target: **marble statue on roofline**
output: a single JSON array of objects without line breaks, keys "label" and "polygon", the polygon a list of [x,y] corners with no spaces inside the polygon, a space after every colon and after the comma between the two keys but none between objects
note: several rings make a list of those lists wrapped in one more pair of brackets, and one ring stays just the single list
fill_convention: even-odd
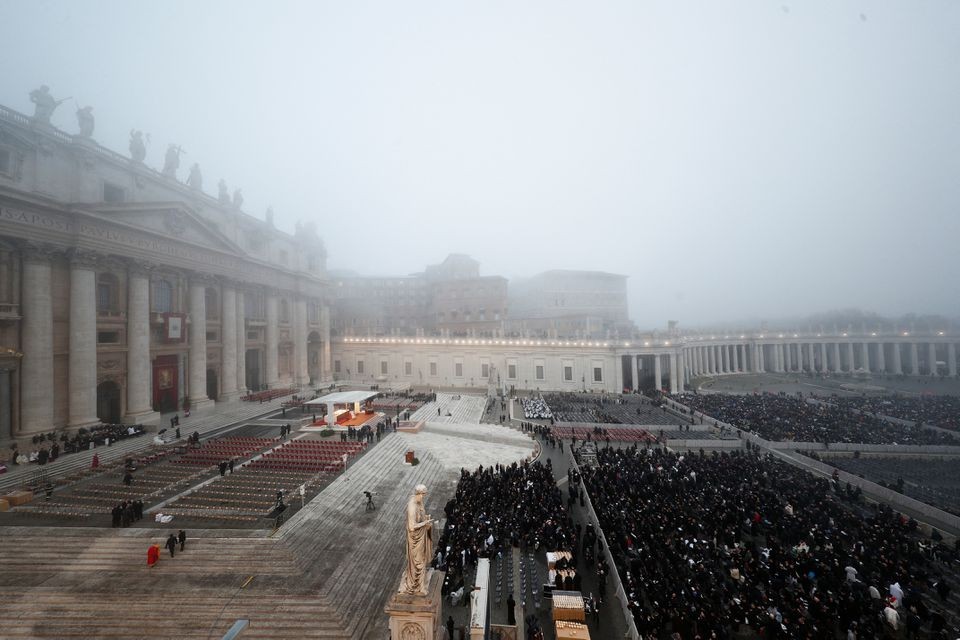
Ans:
[{"label": "marble statue on roofline", "polygon": [[146,146],[144,142],[142,131],[136,130],[131,130],[130,134],[129,151],[130,149],[131,159],[135,162],[141,163],[144,161],[146,154]]},{"label": "marble statue on roofline", "polygon": [[227,205],[231,202],[227,184],[225,180],[221,178],[218,184],[218,200],[220,204]]},{"label": "marble statue on roofline", "polygon": [[202,191],[202,175],[198,163],[194,163],[191,167],[186,182],[189,187],[198,191]]},{"label": "marble statue on roofline", "polygon": [[58,101],[51,95],[48,85],[43,85],[29,93],[30,100],[35,106],[34,119],[39,122],[49,124],[52,115],[57,107],[69,98],[65,98]]},{"label": "marble statue on roofline", "polygon": [[82,108],[78,108],[76,112],[79,128],[79,135],[84,138],[91,138],[95,127],[95,119],[92,113],[92,106],[87,106]]},{"label": "marble statue on roofline", "polygon": [[180,161],[180,155],[185,152],[180,145],[170,143],[168,147],[165,157],[163,168],[161,172],[164,176],[176,178],[176,173],[179,167]]}]

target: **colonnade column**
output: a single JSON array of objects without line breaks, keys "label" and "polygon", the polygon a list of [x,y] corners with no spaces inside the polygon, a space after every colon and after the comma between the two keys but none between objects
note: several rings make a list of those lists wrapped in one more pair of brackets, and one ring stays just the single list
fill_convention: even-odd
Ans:
[{"label": "colonnade column", "polygon": [[51,268],[49,255],[36,247],[30,247],[23,252],[21,346],[22,353],[20,384],[20,434],[27,434],[50,430],[53,426],[53,365]]},{"label": "colonnade column", "polygon": [[743,361],[741,354],[742,345],[735,345],[732,347],[733,351],[733,358],[734,372],[741,372],[741,364]]},{"label": "colonnade column", "polygon": [[206,331],[206,287],[204,283],[199,281],[189,283],[189,310],[190,318],[189,341],[189,389],[188,396],[191,410],[201,409],[210,406],[214,402],[207,396],[206,380],[207,376]]},{"label": "colonnade column", "polygon": [[937,375],[938,371],[937,361],[936,356],[936,344],[932,342],[928,344],[928,375],[933,376]]},{"label": "colonnade column", "polygon": [[918,344],[913,341],[910,345],[910,367],[911,369],[910,374],[915,376],[919,376],[919,367]]},{"label": "colonnade column", "polygon": [[813,343],[805,343],[805,347],[807,364],[807,370],[811,373],[815,372],[814,359],[814,350]]},{"label": "colonnade column", "polygon": [[68,371],[69,400],[68,405],[68,426],[72,428],[89,426],[100,422],[97,416],[97,374],[96,329],[97,318],[96,301],[96,276],[93,256],[82,251],[73,251],[70,262],[69,338]]},{"label": "colonnade column", "polygon": [[676,351],[669,354],[670,380],[670,393],[675,395],[678,391],[678,359]]},{"label": "colonnade column", "polygon": [[236,301],[235,308],[236,346],[236,382],[238,394],[242,395],[247,391],[246,384],[246,339],[245,306],[245,296],[243,291],[239,290],[235,294]]},{"label": "colonnade column", "polygon": [[237,297],[236,290],[231,286],[224,286],[222,292],[222,331],[221,342],[223,346],[221,368],[221,392],[220,399],[227,401],[233,400],[238,396],[237,385],[238,368],[237,363],[237,350],[238,346],[237,333]]},{"label": "colonnade column", "polygon": [[847,365],[849,368],[849,372],[853,372],[855,370],[854,353],[854,348],[852,342],[846,342],[846,349]]},{"label": "colonnade column", "polygon": [[631,365],[631,391],[636,391],[639,387],[639,373],[637,359],[636,355],[629,356]]},{"label": "colonnade column", "polygon": [[654,354],[654,381],[655,389],[659,391],[662,389],[662,374],[660,358],[660,354]]},{"label": "colonnade column", "polygon": [[957,368],[956,345],[950,342],[947,346],[947,357],[948,375],[951,377],[957,377]]},{"label": "colonnade column", "polygon": [[862,366],[865,372],[869,373],[871,369],[870,368],[869,347],[869,343],[863,342],[861,345],[861,354]]},{"label": "colonnade column", "polygon": [[885,352],[885,344],[881,342],[877,344],[876,355],[875,364],[876,362],[876,370],[881,373],[886,373]]},{"label": "colonnade column", "polygon": [[900,343],[894,342],[892,345],[892,373],[896,375],[902,375],[903,372],[901,358],[901,347]]},{"label": "colonnade column", "polygon": [[279,328],[278,298],[275,294],[271,293],[267,296],[266,321],[265,372],[265,383],[268,388],[274,388],[279,385],[278,362]]},{"label": "colonnade column", "polygon": [[701,345],[701,347],[697,347],[696,352],[697,371],[698,375],[703,375],[705,372],[704,353],[704,349]]},{"label": "colonnade column", "polygon": [[827,353],[826,343],[820,343],[820,355],[821,357],[820,372],[825,372],[829,370],[828,368]]},{"label": "colonnade column", "polygon": [[787,343],[782,346],[784,353],[784,370],[789,372],[793,370],[793,362],[792,345],[789,343]]},{"label": "colonnade column", "polygon": [[833,359],[832,366],[829,370],[836,373],[842,371],[840,360],[840,352],[839,343],[835,342],[832,345],[832,352]]},{"label": "colonnade column", "polygon": [[306,300],[303,298],[298,298],[294,303],[294,320],[295,324],[293,333],[295,342],[294,347],[294,358],[295,362],[294,377],[295,384],[301,387],[310,385],[307,351],[307,311]]},{"label": "colonnade column", "polygon": [[151,402],[152,382],[150,342],[149,278],[147,272],[136,265],[131,265],[127,272],[128,286],[127,315],[127,403],[124,421],[128,423],[160,423],[160,413],[153,411]]},{"label": "colonnade column", "polygon": [[623,356],[617,356],[615,360],[614,377],[614,385],[615,393],[622,393],[624,389],[623,378],[623,364],[624,366]]},{"label": "colonnade column", "polygon": [[331,354],[330,333],[331,329],[330,324],[330,311],[328,303],[323,303],[321,307],[322,336],[323,340],[323,349],[321,357],[322,361],[323,380],[328,381],[332,379],[332,365]]},{"label": "colonnade column", "polygon": [[0,443],[12,438],[11,391],[11,384],[10,369],[0,368]]}]

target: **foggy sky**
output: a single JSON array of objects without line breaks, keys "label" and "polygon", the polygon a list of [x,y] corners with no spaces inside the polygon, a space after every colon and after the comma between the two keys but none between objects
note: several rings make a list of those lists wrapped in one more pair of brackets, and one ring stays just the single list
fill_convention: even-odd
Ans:
[{"label": "foggy sky", "polygon": [[[97,142],[125,154],[131,127],[152,134],[146,163],[159,169],[167,142],[183,144],[180,178],[199,161],[207,193],[215,193],[218,179],[243,188],[246,211],[259,217],[273,204],[278,226],[291,231],[296,220],[316,220],[329,250],[329,267],[371,274],[409,274],[458,251],[479,259],[483,274],[527,275],[550,268],[596,269],[628,274],[631,316],[642,328],[662,327],[669,318],[688,325],[859,307],[889,315],[909,312],[959,314],[957,241],[960,234],[960,2],[906,1],[558,2],[174,2],[1,0],[0,103],[31,114],[28,92],[45,82],[57,98],[72,96],[95,109]],[[56,111],[53,124],[77,132],[72,99]]]}]

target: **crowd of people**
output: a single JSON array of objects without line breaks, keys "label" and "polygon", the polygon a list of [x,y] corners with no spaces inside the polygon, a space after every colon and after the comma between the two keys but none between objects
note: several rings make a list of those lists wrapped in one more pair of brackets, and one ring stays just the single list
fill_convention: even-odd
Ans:
[{"label": "crowd of people", "polygon": [[14,464],[30,464],[35,463],[41,466],[54,461],[63,455],[91,449],[98,446],[108,446],[116,441],[141,435],[145,432],[143,425],[103,424],[89,428],[81,428],[74,434],[52,432],[34,435],[32,439],[32,448],[28,451],[21,450],[16,442],[11,445],[10,462]]},{"label": "crowd of people", "polygon": [[134,522],[141,520],[144,512],[144,504],[142,500],[138,499],[136,500],[123,501],[114,506],[111,511],[112,522],[111,526],[114,528],[121,527],[125,528],[130,526]]},{"label": "crowd of people", "polygon": [[773,394],[769,393],[745,395],[688,393],[672,395],[673,400],[744,431],[749,431],[767,440],[780,441],[804,441],[827,443],[897,444],[906,445],[960,445],[960,439],[948,434],[916,425],[910,426],[895,424],[872,415],[853,411],[846,407],[824,402],[812,402],[799,395]]},{"label": "crowd of people", "polygon": [[910,396],[888,394],[879,396],[840,397],[834,396],[823,399],[839,406],[849,409],[859,410],[900,419],[920,424],[926,424],[960,432],[960,396],[932,395]]},{"label": "crowd of people", "polygon": [[576,553],[576,536],[572,521],[565,507],[560,489],[556,485],[549,459],[545,465],[538,462],[479,468],[473,473],[462,469],[455,496],[445,505],[446,525],[438,541],[434,567],[447,571],[443,591],[444,595],[463,588],[466,569],[475,566],[478,558],[492,557],[513,547],[542,551],[567,551]]},{"label": "crowd of people", "polygon": [[582,475],[623,583],[640,637],[726,638],[744,634],[772,638],[877,638],[904,627],[916,633],[925,626],[929,637],[946,639],[951,616],[947,602],[951,586],[941,572],[958,559],[956,549],[919,537],[916,523],[881,505],[868,508],[858,501],[858,493],[834,480],[818,479],[779,460],[749,452],[682,454],[634,447],[597,449],[595,466],[583,466]]}]

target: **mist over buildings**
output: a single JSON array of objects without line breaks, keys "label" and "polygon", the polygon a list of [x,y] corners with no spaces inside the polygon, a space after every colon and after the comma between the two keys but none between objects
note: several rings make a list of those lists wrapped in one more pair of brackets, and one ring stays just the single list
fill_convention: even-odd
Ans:
[{"label": "mist over buildings", "polygon": [[183,145],[183,168],[199,163],[207,192],[215,195],[219,179],[243,190],[244,209],[261,217],[270,205],[281,229],[313,221],[326,244],[331,269],[402,276],[461,252],[481,262],[481,274],[519,278],[554,269],[596,270],[626,275],[631,319],[642,328],[663,326],[672,318],[687,327],[797,318],[838,309],[861,309],[894,319],[909,313],[958,316],[956,239],[960,230],[960,87],[951,74],[960,55],[960,6],[955,3],[675,3],[489,3],[461,6],[439,3],[9,2],[0,5],[5,34],[0,55],[0,104],[30,113],[29,91],[44,83],[63,104],[54,114],[53,125],[75,132],[77,107],[93,105],[98,143],[123,152],[134,127],[149,134],[146,164],[160,168],[168,143]]}]

